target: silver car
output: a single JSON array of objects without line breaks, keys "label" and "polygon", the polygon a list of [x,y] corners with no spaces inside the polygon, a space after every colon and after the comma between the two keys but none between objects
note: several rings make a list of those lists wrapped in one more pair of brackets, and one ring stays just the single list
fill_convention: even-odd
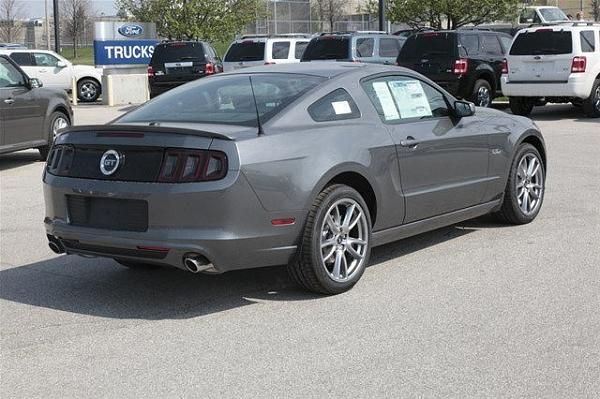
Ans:
[{"label": "silver car", "polygon": [[193,272],[219,272],[287,263],[292,278],[306,289],[323,293],[339,293],[351,288],[363,274],[373,247],[492,212],[511,224],[531,223],[540,210],[544,195],[546,156],[542,134],[531,120],[490,109],[477,109],[470,103],[458,101],[433,82],[407,69],[378,65],[339,63],[303,63],[245,69],[192,82],[155,99],[105,126],[76,126],[56,137],[43,178],[46,207],[45,227],[54,252],[108,257],[135,269],[168,265]]}]

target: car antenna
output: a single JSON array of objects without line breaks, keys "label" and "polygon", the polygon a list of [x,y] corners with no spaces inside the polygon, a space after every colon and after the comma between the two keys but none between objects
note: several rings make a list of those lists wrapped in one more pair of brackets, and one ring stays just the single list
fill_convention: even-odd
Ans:
[{"label": "car antenna", "polygon": [[260,118],[260,115],[256,98],[253,86],[252,77],[253,76],[249,75],[250,85],[253,97],[255,107],[257,122],[258,131],[257,133],[259,136],[264,134]]}]

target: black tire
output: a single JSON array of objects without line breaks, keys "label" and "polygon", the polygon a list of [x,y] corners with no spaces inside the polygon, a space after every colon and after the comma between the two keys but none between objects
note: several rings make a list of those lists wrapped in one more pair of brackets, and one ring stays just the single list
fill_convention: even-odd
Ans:
[{"label": "black tire", "polygon": [[118,259],[114,259],[116,262],[122,266],[126,267],[133,270],[156,270],[161,268],[161,266],[153,264],[142,263],[133,261]]},{"label": "black tire", "polygon": [[83,78],[77,82],[77,96],[80,102],[95,102],[99,97],[101,93],[101,85],[95,79],[87,78]]},{"label": "black tire", "polygon": [[[494,96],[490,83],[484,79],[479,79],[475,82],[471,96],[469,101],[473,102],[476,106],[483,107],[490,107]],[[482,92],[480,95],[480,90]]]},{"label": "black tire", "polygon": [[[319,194],[309,212],[297,255],[293,261],[288,264],[288,271],[292,280],[307,290],[323,294],[339,294],[352,288],[361,277],[369,261],[371,246],[371,221],[368,207],[360,194],[352,188],[344,185],[336,184],[328,187]],[[365,218],[362,225],[364,229],[367,240],[362,252],[362,261],[358,263],[354,271],[348,274],[345,281],[337,281],[332,278],[326,268],[321,251],[321,244],[322,230],[329,208],[339,201],[350,201],[356,204],[356,210],[362,212]],[[337,245],[332,245],[332,253]]]},{"label": "black tire", "polygon": [[47,159],[50,148],[54,140],[54,126],[58,119],[61,118],[69,125],[71,124],[69,117],[64,113],[60,111],[54,111],[50,116],[46,122],[45,127],[47,134],[48,139],[47,140],[48,144],[42,147],[38,147],[38,150],[43,161]]},{"label": "black tire", "polygon": [[[495,215],[505,222],[516,225],[527,224],[534,220],[538,214],[542,206],[545,192],[545,166],[542,158],[538,150],[532,144],[524,143],[519,146],[511,163],[508,181],[505,189],[503,202],[501,208]],[[540,168],[542,176],[542,187],[539,194],[539,202],[533,212],[529,214],[523,212],[519,205],[517,188],[518,176],[518,168],[523,158],[530,155],[534,155],[540,163]]]},{"label": "black tire", "polygon": [[585,115],[592,118],[596,118],[600,117],[600,79],[595,80],[595,81],[588,99],[584,100],[582,104],[583,106],[583,111]]},{"label": "black tire", "polygon": [[523,116],[529,116],[533,110],[534,104],[534,99],[532,99],[521,97],[509,97],[509,106],[513,114]]}]

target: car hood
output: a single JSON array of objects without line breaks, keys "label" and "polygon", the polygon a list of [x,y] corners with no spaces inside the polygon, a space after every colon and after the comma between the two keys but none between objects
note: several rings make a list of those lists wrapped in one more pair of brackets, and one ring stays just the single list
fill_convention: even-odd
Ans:
[{"label": "car hood", "polygon": [[530,119],[526,117],[519,116],[507,113],[503,111],[491,108],[477,107],[475,116],[476,115],[482,122],[494,120],[496,121],[501,120],[505,120],[507,125],[519,125],[523,128],[527,129],[533,127],[537,128],[534,122]]}]

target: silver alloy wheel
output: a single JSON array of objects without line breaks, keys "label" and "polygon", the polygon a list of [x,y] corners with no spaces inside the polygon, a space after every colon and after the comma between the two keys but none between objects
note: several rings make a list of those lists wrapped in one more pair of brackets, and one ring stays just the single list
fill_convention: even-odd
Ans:
[{"label": "silver alloy wheel", "polygon": [[363,267],[368,247],[368,224],[365,212],[355,199],[343,198],[331,205],[327,212],[321,227],[320,250],[322,264],[330,278],[337,282],[345,282],[353,278]]},{"label": "silver alloy wheel", "polygon": [[600,111],[600,84],[596,89],[593,97],[594,105],[597,111]]},{"label": "silver alloy wheel", "polygon": [[91,82],[84,82],[80,87],[79,93],[82,98],[86,100],[91,100],[95,98],[97,92],[97,88],[95,84]]},{"label": "silver alloy wheel", "polygon": [[534,213],[539,208],[544,192],[544,184],[543,167],[538,157],[532,153],[526,153],[519,162],[517,171],[516,188],[518,204],[523,214],[528,216]]},{"label": "silver alloy wheel", "polygon": [[58,130],[65,128],[69,126],[69,122],[64,117],[60,116],[59,116],[54,120],[53,124],[52,129],[53,140],[56,137]]},{"label": "silver alloy wheel", "polygon": [[477,94],[477,98],[478,106],[483,107],[487,107],[490,105],[491,101],[491,95],[489,90],[485,87],[480,87],[478,90]]}]

